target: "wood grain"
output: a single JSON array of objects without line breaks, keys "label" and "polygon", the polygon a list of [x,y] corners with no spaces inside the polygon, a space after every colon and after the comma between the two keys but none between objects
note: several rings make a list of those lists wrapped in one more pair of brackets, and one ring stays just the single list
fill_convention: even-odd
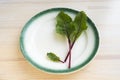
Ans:
[{"label": "wood grain", "polygon": [[[120,80],[120,30],[120,0],[51,0],[4,0],[0,0],[0,80]],[[93,21],[95,22],[100,35],[100,44],[99,49],[96,56],[90,64],[86,67],[78,72],[67,75],[58,75],[48,74],[35,68],[25,60],[20,50],[19,49],[19,39],[20,33],[23,27],[28,20],[33,16],[39,12],[49,8],[53,8],[54,7],[66,7],[78,10],[84,10]]]}]

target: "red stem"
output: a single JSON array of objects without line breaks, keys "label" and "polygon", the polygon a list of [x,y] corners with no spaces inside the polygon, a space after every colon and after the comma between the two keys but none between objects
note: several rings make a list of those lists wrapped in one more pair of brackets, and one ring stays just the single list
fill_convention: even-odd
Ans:
[{"label": "red stem", "polygon": [[[71,53],[71,51],[74,45],[77,38],[77,36],[75,36],[73,43],[70,43],[69,46],[69,50],[65,59],[64,62],[66,62],[68,57]],[[69,37],[68,39],[68,43],[70,41]]]},{"label": "red stem", "polygon": [[70,49],[69,60],[68,67],[70,70],[71,66],[71,51]]},{"label": "red stem", "polygon": [[60,60],[59,61],[63,63],[64,63],[64,61]]},{"label": "red stem", "polygon": [[71,53],[71,51],[74,45],[75,41],[71,44],[73,45],[69,45],[69,50],[65,59],[64,62],[66,62],[68,57]]},{"label": "red stem", "polygon": [[68,68],[70,69],[71,67],[71,49],[70,51],[71,48],[71,43],[70,39],[68,40],[69,44],[69,48],[70,52],[68,53],[70,53],[69,58]]},{"label": "red stem", "polygon": [[69,55],[69,60],[68,67],[70,70],[71,66],[71,51],[74,45],[76,38],[75,36],[75,39],[72,44],[71,41],[69,37],[68,38],[69,50],[66,57],[64,61],[61,62],[64,63],[67,61]]}]

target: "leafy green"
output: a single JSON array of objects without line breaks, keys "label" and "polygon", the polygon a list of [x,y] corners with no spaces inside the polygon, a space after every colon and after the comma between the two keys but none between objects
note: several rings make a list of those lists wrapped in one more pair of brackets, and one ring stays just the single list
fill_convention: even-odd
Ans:
[{"label": "leafy green", "polygon": [[86,30],[87,28],[87,23],[86,25],[87,19],[87,17],[84,11],[82,11],[78,13],[75,18],[74,21],[82,30]]},{"label": "leafy green", "polygon": [[51,61],[58,62],[60,61],[60,58],[53,53],[51,52],[46,54],[48,55],[47,56]]},{"label": "leafy green", "polygon": [[82,11],[78,12],[78,13],[75,17],[73,21],[72,18],[67,14],[62,11],[59,11],[61,12],[57,15],[56,20],[57,24],[56,22],[56,32],[61,35],[64,36],[66,36],[68,40],[69,48],[69,50],[66,56],[64,61],[61,61],[60,58],[53,53],[47,53],[48,58],[53,61],[56,62],[62,62],[62,63],[66,62],[66,61],[68,58],[69,56],[69,63],[68,68],[72,67],[71,66],[71,51],[74,45],[74,44],[79,37],[82,33],[83,31],[87,29],[87,16],[84,11]]},{"label": "leafy green", "polygon": [[79,12],[76,16],[74,20],[75,29],[76,35],[75,33],[76,39],[81,35],[79,34],[83,33],[81,32],[87,29],[87,17],[84,11],[80,11],[82,12]]},{"label": "leafy green", "polygon": [[57,20],[56,28],[56,32],[62,35],[64,35],[68,37],[70,36],[70,35],[73,31],[75,29],[72,24],[72,19],[69,15],[65,14],[62,10],[57,16],[56,18]]},{"label": "leafy green", "polygon": [[82,32],[82,31],[87,29],[87,23],[86,25],[87,19],[87,17],[84,11],[79,12],[76,16],[73,22],[71,18],[71,17],[63,12],[62,10],[57,16],[57,17],[56,32],[62,35],[64,35],[68,38],[70,38],[68,39],[72,42],[76,40],[80,35]]}]

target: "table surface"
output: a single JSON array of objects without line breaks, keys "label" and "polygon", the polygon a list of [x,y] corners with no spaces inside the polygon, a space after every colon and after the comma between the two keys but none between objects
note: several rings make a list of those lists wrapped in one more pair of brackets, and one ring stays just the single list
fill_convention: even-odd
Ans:
[{"label": "table surface", "polygon": [[[0,0],[0,80],[120,80],[120,0]],[[19,39],[20,33],[23,27],[28,20],[33,16],[39,12],[40,12],[49,8],[53,8],[56,7],[66,7],[78,10],[84,10],[87,14],[95,23],[99,32],[100,38],[100,44],[99,49],[96,56],[88,66],[87,66],[83,69],[75,73],[64,75],[60,75],[48,74],[37,69],[30,65],[24,58],[19,48]]]}]

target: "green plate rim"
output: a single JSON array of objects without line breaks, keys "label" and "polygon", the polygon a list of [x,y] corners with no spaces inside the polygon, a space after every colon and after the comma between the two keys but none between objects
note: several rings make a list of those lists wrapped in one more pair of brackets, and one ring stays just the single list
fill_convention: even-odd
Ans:
[{"label": "green plate rim", "polygon": [[39,13],[34,16],[26,23],[21,32],[20,39],[20,49],[22,53],[26,60],[28,60],[28,62],[29,62],[36,67],[41,70],[52,73],[67,73],[75,71],[82,68],[83,67],[91,61],[96,54],[97,51],[99,46],[99,34],[95,25],[89,17],[88,16],[87,22],[88,20],[89,25],[91,25],[95,35],[95,43],[94,48],[91,55],[90,55],[88,59],[81,64],[77,66],[70,69],[64,70],[58,70],[48,69],[41,66],[36,63],[28,56],[26,51],[24,47],[24,35],[27,29],[32,22],[39,17],[47,13],[54,11],[61,11],[61,10],[76,14],[78,13],[78,11],[73,9],[67,8],[50,8],[52,9],[48,9],[43,11]]}]

